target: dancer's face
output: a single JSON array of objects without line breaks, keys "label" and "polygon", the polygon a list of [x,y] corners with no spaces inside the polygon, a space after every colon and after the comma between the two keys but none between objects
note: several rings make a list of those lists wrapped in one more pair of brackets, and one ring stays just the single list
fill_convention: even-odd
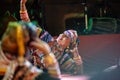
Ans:
[{"label": "dancer's face", "polygon": [[70,38],[63,34],[60,34],[59,36],[58,43],[62,46],[66,47],[70,45]]}]

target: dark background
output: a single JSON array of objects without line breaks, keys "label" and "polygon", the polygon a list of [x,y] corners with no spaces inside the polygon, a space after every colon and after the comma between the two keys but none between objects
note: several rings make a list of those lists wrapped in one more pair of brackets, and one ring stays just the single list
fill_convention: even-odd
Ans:
[{"label": "dark background", "polygon": [[[39,24],[40,25],[48,31],[53,35],[57,35],[64,31],[66,29],[65,22],[64,18],[70,13],[80,13],[80,14],[84,13],[84,4],[82,3],[86,3],[88,7],[88,17],[100,17],[99,10],[99,8],[105,8],[107,9],[107,13],[104,15],[103,16],[107,17],[118,18],[119,20],[120,16],[120,10],[119,5],[120,7],[120,1],[118,0],[28,0],[27,5],[28,10],[31,20],[37,20]],[[20,20],[19,13],[19,6],[20,0],[1,0],[0,3],[0,17],[1,19],[7,10],[19,20]],[[83,20],[83,23],[84,21],[81,17],[81,21]]]}]

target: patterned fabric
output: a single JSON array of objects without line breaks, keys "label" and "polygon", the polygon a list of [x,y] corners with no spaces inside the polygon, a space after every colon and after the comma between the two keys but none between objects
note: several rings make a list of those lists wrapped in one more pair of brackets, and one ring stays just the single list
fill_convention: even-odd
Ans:
[{"label": "patterned fabric", "polygon": [[[76,74],[82,73],[83,72],[82,69],[82,60],[80,54],[79,56],[78,47],[77,49],[79,42],[79,41],[77,33],[75,30],[66,30],[68,31],[64,31],[63,34],[60,35],[56,40],[55,44],[53,45],[52,52],[54,52],[54,54],[56,57],[59,63],[60,67],[62,71],[71,73]],[[65,41],[65,38],[63,37],[67,37],[66,40],[69,38],[70,38],[70,43],[67,48],[62,49],[62,45],[59,44],[59,40],[62,41],[62,40]]]},{"label": "patterned fabric", "polygon": [[31,56],[33,57],[32,62],[35,66],[37,66],[42,69],[46,72],[50,74],[50,75],[54,77],[61,78],[61,74],[59,66],[57,61],[53,53],[51,53],[48,55],[43,55],[42,52],[38,51],[40,50],[37,50],[33,51],[33,52]]},{"label": "patterned fabric", "polygon": [[55,39],[51,36],[52,35],[48,33],[50,32],[43,30],[42,31],[39,36],[40,39],[48,43],[54,40]]},{"label": "patterned fabric", "polygon": [[[55,56],[58,61],[60,68],[63,73],[74,73],[75,71],[76,65],[74,60],[70,57],[69,53],[67,53],[63,50],[65,49],[63,49],[58,45],[60,44],[55,43],[57,44],[53,45],[52,52],[53,52]],[[59,47],[58,48],[58,46],[59,46]]]},{"label": "patterned fabric", "polygon": [[[77,34],[73,34],[71,29],[70,32],[69,30],[70,35],[68,34],[69,35],[67,36],[71,36],[71,46],[69,48],[63,49],[62,48],[57,42],[57,40],[55,40],[53,45],[52,45],[51,49],[55,56],[59,64],[61,71],[66,72],[73,73],[73,74],[78,72],[77,71],[78,69],[76,68],[80,66],[81,64],[82,66],[82,61],[78,51],[77,48],[77,46],[79,42],[79,40],[74,38],[75,35],[77,39]],[[33,62],[36,66],[36,63],[38,66],[42,66],[41,68],[45,67],[43,65],[43,61],[41,65],[41,61],[43,57],[43,56],[40,51],[36,50],[31,53],[35,55],[34,57],[34,61]],[[52,38],[51,36],[47,31],[43,31],[40,36],[41,39],[49,43],[51,41],[52,41],[53,36]],[[76,55],[77,53],[77,58],[74,58],[72,50],[73,52],[75,48],[76,49],[76,53],[74,52]],[[38,60],[40,61],[37,63],[36,62]],[[66,34],[67,34],[67,32],[63,32]],[[74,73],[73,72],[74,70]]]},{"label": "patterned fabric", "polygon": [[73,30],[67,30],[66,32],[65,30],[63,34],[68,35],[66,36],[70,37],[71,41],[70,40],[70,44],[68,48],[68,49],[65,50],[65,52],[69,53],[76,63],[79,65],[78,61],[79,62],[82,63],[80,62],[81,58],[78,51],[78,46],[80,41],[77,34],[77,31]]},{"label": "patterned fabric", "polygon": [[[33,64],[34,65],[40,68],[41,69],[42,69],[46,72],[50,74],[50,75],[54,77],[61,78],[61,74],[59,66],[57,61],[53,53],[51,51],[49,54],[45,54],[41,51],[37,49],[32,50],[34,49],[28,49],[27,52],[27,54],[25,55],[29,61],[31,61]],[[49,49],[49,47],[45,46],[45,47]],[[43,42],[46,44],[48,43]]]}]

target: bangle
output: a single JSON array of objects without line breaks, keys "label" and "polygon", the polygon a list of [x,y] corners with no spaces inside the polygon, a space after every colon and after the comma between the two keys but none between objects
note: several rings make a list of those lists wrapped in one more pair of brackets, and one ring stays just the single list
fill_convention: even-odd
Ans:
[{"label": "bangle", "polygon": [[26,10],[20,10],[20,13],[26,13],[28,11]]}]

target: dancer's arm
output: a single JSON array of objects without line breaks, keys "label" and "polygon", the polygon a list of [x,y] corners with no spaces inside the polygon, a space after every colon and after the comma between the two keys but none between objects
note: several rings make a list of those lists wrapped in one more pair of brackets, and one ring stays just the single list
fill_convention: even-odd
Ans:
[{"label": "dancer's arm", "polygon": [[28,22],[30,22],[30,20],[27,10],[25,3],[26,5],[27,0],[21,0],[20,3],[20,17],[23,21]]},{"label": "dancer's arm", "polygon": [[37,38],[35,41],[30,43],[30,46],[41,51],[41,53],[42,51],[44,55],[42,61],[44,65],[48,70],[48,73],[53,77],[60,78],[61,73],[59,67],[58,63],[53,53],[52,53],[48,44],[44,42]]}]

